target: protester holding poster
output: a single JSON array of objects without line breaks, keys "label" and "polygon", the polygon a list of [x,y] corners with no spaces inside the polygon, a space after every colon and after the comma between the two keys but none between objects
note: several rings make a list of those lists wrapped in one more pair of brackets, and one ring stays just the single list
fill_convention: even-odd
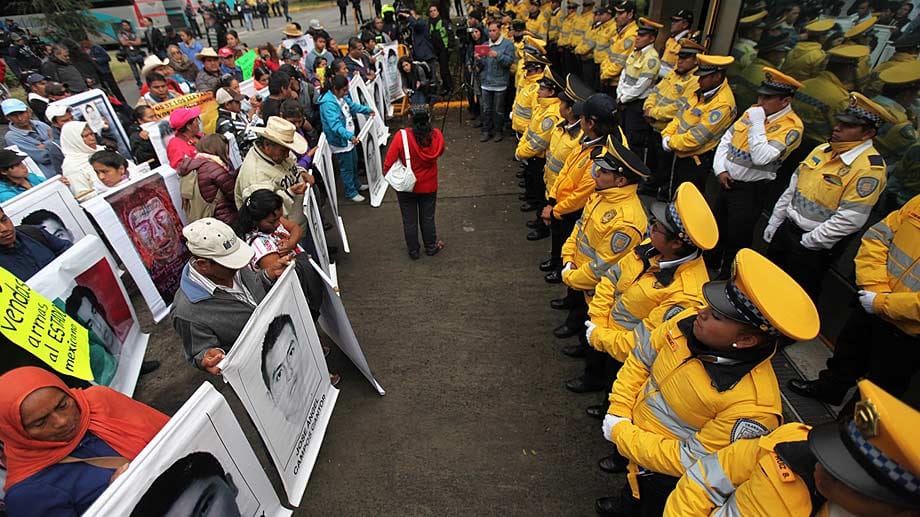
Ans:
[{"label": "protester holding poster", "polygon": [[319,103],[323,129],[332,150],[338,161],[339,170],[346,198],[354,202],[362,202],[366,199],[358,192],[367,190],[367,186],[360,183],[357,177],[357,153],[354,146],[359,142],[356,133],[353,112],[374,116],[375,112],[368,106],[357,104],[348,96],[349,86],[349,79],[340,75],[336,75],[329,82],[329,89],[321,97]]},{"label": "protester holding poster", "polygon": [[55,375],[39,368],[22,367],[0,376],[0,436],[7,457],[6,508],[9,515],[79,515],[86,511],[169,420],[167,416],[109,388],[98,386],[85,389],[70,389]]},{"label": "protester holding poster", "polygon": [[199,118],[200,108],[177,108],[171,112],[169,119],[169,125],[175,132],[174,136],[167,145],[167,154],[170,166],[174,169],[178,168],[182,160],[187,157],[194,157],[197,153],[195,147],[201,135],[201,122]]},{"label": "protester holding poster", "polygon": [[28,156],[6,149],[0,149],[0,202],[6,201],[27,190],[45,181],[44,177],[31,173],[23,162]]},{"label": "protester holding poster", "polygon": [[89,159],[91,155],[103,148],[97,146],[95,134],[86,122],[74,121],[64,124],[61,133],[61,147],[64,154],[62,169],[63,176],[69,181],[69,185],[75,197],[79,200],[85,199],[94,194],[93,185],[95,174]]}]

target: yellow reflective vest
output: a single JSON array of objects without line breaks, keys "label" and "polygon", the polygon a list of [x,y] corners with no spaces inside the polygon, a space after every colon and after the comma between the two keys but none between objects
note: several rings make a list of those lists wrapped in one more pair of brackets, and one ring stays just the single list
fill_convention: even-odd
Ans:
[{"label": "yellow reflective vest", "polygon": [[562,118],[559,112],[560,99],[556,97],[541,98],[537,96],[533,101],[533,114],[523,136],[518,142],[515,152],[516,157],[520,159],[539,157],[543,158],[549,146],[553,130]]},{"label": "yellow reflective vest", "polygon": [[541,12],[535,17],[528,16],[525,23],[526,30],[538,39],[546,41],[547,40],[548,26],[548,19]]},{"label": "yellow reflective vest", "polygon": [[661,53],[661,64],[662,77],[663,77],[675,69],[678,59],[678,55],[681,49],[679,41],[672,36],[667,38],[665,42],[665,46]]},{"label": "yellow reflective vest", "polygon": [[512,108],[511,124],[513,130],[519,133],[523,133],[528,128],[533,112],[533,108],[539,87],[538,81],[542,78],[543,73],[540,72],[532,75],[525,76],[521,86],[515,97],[514,104]]},{"label": "yellow reflective vest", "polygon": [[554,129],[551,136],[550,145],[546,152],[546,164],[544,168],[544,182],[546,186],[546,191],[545,195],[547,199],[551,197],[551,192],[556,179],[564,167],[567,158],[573,149],[577,147],[582,136],[582,132],[580,126],[580,122],[576,121],[572,127],[566,127],[570,124],[563,119]]},{"label": "yellow reflective vest", "polygon": [[619,371],[609,396],[611,404],[607,413],[630,419],[616,424],[611,431],[611,437],[619,452],[631,461],[628,478],[635,497],[639,497],[636,479],[640,467],[655,472],[678,477],[700,459],[738,440],[760,436],[777,427],[782,422],[782,403],[778,383],[771,362],[773,349],[765,350],[750,349],[745,353],[744,368],[725,368],[707,361],[704,351],[691,352],[691,344],[697,343],[691,332],[697,309],[689,309],[665,322],[644,339],[640,340]]},{"label": "yellow reflective vest", "polygon": [[550,190],[550,200],[553,205],[553,216],[558,219],[566,214],[575,212],[583,208],[594,189],[595,183],[590,173],[593,162],[591,158],[591,151],[604,145],[604,137],[591,143],[580,142],[578,146],[569,153],[562,170]]},{"label": "yellow reflective vest", "polygon": [[564,11],[560,8],[556,8],[554,12],[549,12],[548,32],[547,37],[548,41],[561,45],[561,34]]},{"label": "yellow reflective vest", "polygon": [[652,90],[643,105],[648,117],[653,120],[649,123],[656,131],[661,132],[676,115],[683,105],[689,104],[689,98],[693,96],[698,88],[698,79],[694,74],[695,68],[682,75],[678,74],[676,69],[668,73]]},{"label": "yellow reflective vest", "polygon": [[607,50],[606,60],[602,61],[601,66],[601,80],[606,82],[615,87],[618,83],[620,74],[626,62],[628,56],[632,51],[639,26],[635,23],[631,22],[615,33],[614,39]]},{"label": "yellow reflective vest", "polygon": [[824,70],[826,60],[827,56],[820,43],[812,41],[800,41],[793,47],[787,55],[781,68],[783,72],[795,78],[800,81],[804,81],[815,77]]},{"label": "yellow reflective vest", "polygon": [[607,59],[609,59],[609,48],[614,42],[618,32],[616,24],[614,20],[610,19],[595,29],[594,38],[595,44],[593,51],[593,59],[596,64],[601,65]]},{"label": "yellow reflective vest", "polygon": [[796,92],[792,104],[794,109],[802,119],[805,126],[805,138],[815,143],[828,142],[832,129],[836,123],[836,115],[848,107],[849,103],[849,91],[837,77],[836,75],[828,71],[822,71],[816,76],[803,81],[803,87]]},{"label": "yellow reflective vest", "polygon": [[559,39],[557,43],[559,47],[572,46],[573,31],[575,30],[575,25],[578,18],[577,11],[570,14],[566,12],[562,17]]},{"label": "yellow reflective vest", "polygon": [[868,229],[862,238],[862,243],[854,260],[856,269],[856,283],[862,289],[878,293],[873,303],[877,315],[896,326],[905,333],[912,336],[920,335],[920,196],[916,196],[902,207]]},{"label": "yellow reflective vest", "polygon": [[[810,426],[796,422],[781,426],[768,435],[754,439],[738,441],[712,455],[705,457],[688,469],[668,498],[664,513],[665,517],[705,516],[714,515],[789,517],[808,517],[812,515],[812,498],[807,483],[775,452],[778,445],[793,442],[801,442],[805,449]],[[819,509],[818,515],[828,515]]]},{"label": "yellow reflective vest", "polygon": [[587,31],[593,26],[593,13],[589,10],[573,17],[574,19],[570,38],[568,41],[568,45],[574,48],[581,44],[585,38]]},{"label": "yellow reflective vest", "polygon": [[656,250],[647,239],[643,244],[611,267],[597,285],[589,307],[589,317],[596,327],[590,336],[590,345],[599,351],[606,352],[620,362],[624,362],[639,340],[648,338],[652,331],[666,321],[686,310],[703,304],[702,285],[710,280],[702,255],[698,253],[674,266],[662,268]]},{"label": "yellow reflective vest", "polygon": [[637,193],[637,184],[622,187],[597,190],[591,194],[586,204],[581,218],[577,221],[576,226],[564,244],[561,253],[563,263],[572,262],[575,266],[571,270],[563,272],[563,283],[574,289],[587,292],[593,290],[598,281],[610,267],[631,251],[640,242],[648,223],[646,215]]},{"label": "yellow reflective vest", "polygon": [[697,156],[716,148],[723,133],[730,127],[736,116],[736,107],[734,97],[726,79],[714,92],[703,93],[698,89],[681,108],[675,117],[662,131],[662,138],[670,137],[668,145],[679,158]]}]

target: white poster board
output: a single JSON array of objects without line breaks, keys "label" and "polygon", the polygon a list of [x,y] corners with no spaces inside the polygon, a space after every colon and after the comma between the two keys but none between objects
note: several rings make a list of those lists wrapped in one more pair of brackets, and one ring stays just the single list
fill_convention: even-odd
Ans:
[{"label": "white poster board", "polygon": [[388,94],[388,102],[392,103],[404,97],[404,94],[401,75],[398,68],[398,42],[394,41],[380,46],[383,47],[381,51],[385,56],[383,60],[377,60],[384,62],[384,69],[385,83]]},{"label": "white poster board", "polygon": [[[93,89],[52,102],[48,107],[61,105],[70,107],[75,120],[85,121],[95,133],[115,139],[120,154],[127,158],[132,156],[128,135],[123,127],[106,94],[102,90]],[[162,160],[161,163],[168,163]]]},{"label": "white poster board", "polygon": [[364,353],[357,339],[337,289],[316,262],[310,259],[311,266],[322,276],[325,293],[318,322],[325,334],[329,336],[365,377],[380,396],[386,395],[385,391],[375,378],[371,371]]},{"label": "white poster board", "polygon": [[[172,190],[168,185],[175,180],[174,188],[178,188],[175,172],[168,168],[161,167],[147,175],[132,179],[110,190],[83,203],[83,207],[94,219],[136,283],[150,310],[155,322],[161,321],[167,314],[178,286],[182,270],[190,258],[190,254],[181,239],[181,231],[185,223],[181,208],[176,207]],[[162,169],[166,174],[160,175]]]},{"label": "white poster board", "polygon": [[279,473],[289,501],[294,506],[299,505],[316,459],[339,392],[331,383],[320,342],[299,280],[294,267],[289,267],[254,311],[236,342],[218,366],[224,378],[238,395],[260,434]]},{"label": "white poster board", "polygon": [[385,123],[383,116],[376,106],[374,98],[367,85],[359,75],[356,75],[351,78],[349,89],[349,94],[353,102],[366,106],[377,112],[377,116],[371,117],[368,115],[356,113],[357,126],[359,131],[369,124],[372,126],[376,134],[376,141],[385,143],[389,135],[389,131]]},{"label": "white poster board", "polygon": [[318,141],[316,150],[314,154],[313,167],[322,177],[328,199],[343,248],[346,253],[350,253],[350,247],[348,241],[343,219],[339,214],[334,165],[333,162],[333,154],[324,133],[321,133]]},{"label": "white poster board", "polygon": [[308,34],[305,34],[296,38],[287,38],[281,41],[281,45],[287,50],[296,44],[300,46],[304,56],[315,48],[314,42],[312,36]]},{"label": "white poster board", "polygon": [[383,77],[378,74],[374,81],[373,81],[367,86],[373,98],[374,104],[379,117],[381,120],[392,115],[392,106],[387,100],[387,92]]},{"label": "white poster board", "polygon": [[307,223],[307,227],[312,238],[317,255],[317,260],[325,272],[333,281],[334,285],[338,286],[336,266],[332,262],[330,258],[321,217],[319,209],[319,205],[313,188],[309,188],[304,196],[303,209]]},{"label": "white poster board", "polygon": [[174,515],[199,515],[203,506],[209,515],[287,517],[292,511],[283,508],[256,456],[226,401],[210,383],[204,383],[198,389],[131,463],[127,470],[112,483],[83,515],[87,517]]},{"label": "white poster board", "polygon": [[80,206],[74,198],[69,187],[63,184],[59,176],[48,180],[16,196],[2,204],[3,211],[16,225],[25,224],[40,226],[53,236],[74,243],[89,235],[97,235],[96,231]]},{"label": "white poster board", "polygon": [[[100,239],[90,234],[75,244],[28,280],[27,284],[38,292],[51,300],[59,299],[63,304],[66,312],[90,331],[91,362],[97,375],[96,382],[110,387],[129,396],[133,394],[147,347],[149,335],[141,332],[140,324],[127,292],[117,272],[117,266]],[[108,371],[109,379],[101,379],[94,366],[105,363],[109,369],[117,364],[115,371]]]},{"label": "white poster board", "polygon": [[359,134],[359,138],[361,142],[361,149],[364,154],[365,168],[367,174],[370,197],[370,203],[372,207],[379,207],[384,199],[389,184],[384,180],[382,169],[382,162],[377,137],[372,125],[366,125]]}]

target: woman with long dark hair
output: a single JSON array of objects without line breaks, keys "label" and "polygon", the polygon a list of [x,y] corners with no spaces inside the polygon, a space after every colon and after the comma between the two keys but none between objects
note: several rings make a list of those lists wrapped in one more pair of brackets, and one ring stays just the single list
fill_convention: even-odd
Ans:
[{"label": "woman with long dark hair", "polygon": [[468,94],[468,111],[472,117],[477,117],[480,113],[480,108],[479,101],[481,86],[479,75],[479,70],[475,58],[475,48],[477,45],[488,44],[487,37],[482,26],[478,23],[469,28],[469,36],[470,40],[467,47],[464,72],[467,84],[469,85]]},{"label": "woman with long dark hair", "polygon": [[415,63],[409,56],[403,56],[398,61],[398,68],[402,81],[404,93],[409,96],[412,104],[420,104],[424,105],[428,103],[428,92],[431,80],[430,72],[426,72],[427,64]]},{"label": "woman with long dark hair", "polygon": [[409,112],[411,127],[396,134],[387,152],[383,166],[384,174],[398,160],[405,164],[406,160],[403,139],[406,138],[412,170],[416,178],[416,183],[412,192],[397,192],[397,197],[401,212],[405,238],[410,258],[414,260],[419,258],[419,248],[418,233],[420,227],[426,254],[430,256],[437,254],[444,246],[444,242],[437,238],[435,219],[438,179],[437,159],[442,155],[445,147],[443,136],[440,130],[431,126],[431,115],[426,105],[414,105]]}]

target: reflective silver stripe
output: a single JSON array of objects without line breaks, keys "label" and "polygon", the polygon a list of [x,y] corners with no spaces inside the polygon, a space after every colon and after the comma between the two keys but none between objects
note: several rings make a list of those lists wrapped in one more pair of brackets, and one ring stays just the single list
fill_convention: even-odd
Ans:
[{"label": "reflective silver stripe", "polygon": [[708,141],[713,139],[714,134],[704,127],[700,126],[694,126],[689,129],[690,134],[700,143],[708,142]]},{"label": "reflective silver stripe", "polygon": [[821,223],[829,219],[836,211],[828,208],[827,208],[803,196],[797,188],[794,193],[792,203],[793,209],[805,218],[816,222]]},{"label": "reflective silver stripe", "polygon": [[686,471],[686,476],[693,482],[703,488],[707,496],[715,506],[720,506],[724,505],[726,501],[735,491],[735,487],[728,478],[718,460],[717,454],[711,454],[706,456],[696,463]]},{"label": "reflective silver stripe", "polygon": [[[649,394],[645,401],[646,406],[648,407],[654,417],[679,440],[687,440],[694,437],[698,430],[681,420],[671,409],[664,400],[660,392],[654,392]],[[682,464],[684,455],[684,447],[682,444],[681,450]],[[684,463],[685,467],[690,465]],[[647,390],[652,386],[647,386]],[[653,389],[657,390],[657,385]],[[705,455],[705,452],[699,456]]]},{"label": "reflective silver stripe", "polygon": [[548,167],[550,171],[554,173],[559,174],[564,166],[564,163],[548,152],[546,158],[546,167]]},{"label": "reflective silver stripe", "polygon": [[768,145],[769,145],[780,151],[781,153],[785,153],[787,147],[784,143],[774,140],[768,140]]},{"label": "reflective silver stripe", "polygon": [[621,299],[615,304],[611,313],[611,317],[621,326],[627,329],[631,329],[636,327],[640,323],[641,319],[636,317],[629,312],[624,305],[621,296]]},{"label": "reflective silver stripe", "polygon": [[535,149],[540,150],[544,150],[548,146],[548,142],[544,139],[538,136],[531,131],[527,131],[526,135],[528,140]]},{"label": "reflective silver stripe", "polygon": [[621,272],[621,266],[617,263],[608,268],[607,272],[605,276],[611,281],[615,288],[622,273]]},{"label": "reflective silver stripe", "polygon": [[713,452],[708,450],[700,443],[695,434],[694,435],[682,441],[680,445],[680,452],[681,462],[684,467],[688,468],[702,458]]},{"label": "reflective silver stripe", "polygon": [[863,237],[865,239],[878,240],[889,243],[893,240],[894,234],[890,227],[884,222],[884,221],[880,221],[867,230]]},{"label": "reflective silver stripe", "polygon": [[737,505],[734,492],[723,505],[712,514],[713,517],[743,517]]},{"label": "reflective silver stripe", "polygon": [[633,330],[635,334],[635,338],[636,344],[632,352],[635,357],[646,366],[646,368],[650,371],[653,363],[657,356],[657,352],[651,343],[651,332],[644,324],[640,323]]},{"label": "reflective silver stripe", "polygon": [[595,249],[590,244],[586,236],[580,233],[577,238],[579,251],[590,259],[591,263],[590,267],[595,271],[598,277],[604,274],[611,266],[611,264],[600,258]]},{"label": "reflective silver stripe", "polygon": [[627,72],[622,79],[623,84],[631,86],[631,85],[635,84],[638,80],[638,78],[631,77]]},{"label": "reflective silver stripe", "polygon": [[513,113],[519,116],[526,118],[530,118],[532,115],[532,109],[523,107],[516,103],[513,110]]},{"label": "reflective silver stripe", "polygon": [[838,210],[847,210],[858,213],[863,214],[869,214],[873,206],[868,204],[844,200],[840,202]]},{"label": "reflective silver stripe", "polygon": [[778,171],[782,164],[782,160],[776,160],[764,166],[758,166],[753,163],[750,153],[746,150],[742,149],[730,144],[727,159],[731,162],[746,168],[757,171],[761,171],[769,173],[774,173]]},{"label": "reflective silver stripe", "polygon": [[892,243],[889,247],[887,266],[888,273],[911,291],[916,292],[920,291],[920,264],[916,264],[914,258]]}]

